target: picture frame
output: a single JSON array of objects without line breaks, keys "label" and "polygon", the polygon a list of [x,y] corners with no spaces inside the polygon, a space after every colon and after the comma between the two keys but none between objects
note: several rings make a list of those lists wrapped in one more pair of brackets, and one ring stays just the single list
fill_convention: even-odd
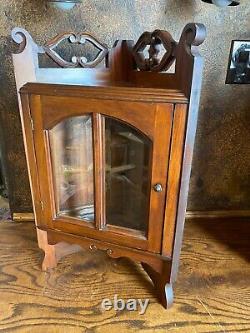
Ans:
[{"label": "picture frame", "polygon": [[232,40],[228,64],[226,80],[226,84],[249,84],[250,82],[250,40]]}]

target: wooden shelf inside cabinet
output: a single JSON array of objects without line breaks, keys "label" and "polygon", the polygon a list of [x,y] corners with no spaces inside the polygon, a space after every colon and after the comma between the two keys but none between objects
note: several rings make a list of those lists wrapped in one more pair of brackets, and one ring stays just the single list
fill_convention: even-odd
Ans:
[{"label": "wooden shelf inside cabinet", "polygon": [[119,173],[135,169],[136,167],[136,165],[134,164],[129,164],[125,165],[119,166],[114,167],[106,166],[106,172],[110,172],[112,174]]},{"label": "wooden shelf inside cabinet", "polygon": [[[113,258],[128,257],[141,263],[153,282],[160,301],[167,308],[173,304],[172,284],[176,281],[183,230],[201,86],[203,60],[198,51],[198,47],[205,39],[205,26],[191,23],[185,27],[177,43],[167,31],[158,30],[143,33],[137,42],[126,40],[118,40],[111,49],[88,33],[65,33],[57,36],[42,46],[37,45],[27,31],[16,27],[12,32],[12,38],[20,46],[19,53],[13,55],[24,141],[36,220],[36,226],[39,246],[45,253],[43,270],[54,268],[62,257],[81,248],[104,251]],[[63,54],[57,54],[57,45],[67,42],[81,45],[83,54],[66,61]],[[84,46],[89,43],[98,50],[95,60],[89,60],[84,53]],[[41,58],[44,65],[48,60],[53,62],[53,68],[39,66]],[[174,74],[168,71],[174,66]]]}]

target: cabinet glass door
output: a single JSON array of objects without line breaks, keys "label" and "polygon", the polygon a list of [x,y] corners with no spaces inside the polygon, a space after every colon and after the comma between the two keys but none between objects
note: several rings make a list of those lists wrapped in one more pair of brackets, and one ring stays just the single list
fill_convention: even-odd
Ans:
[{"label": "cabinet glass door", "polygon": [[80,219],[89,222],[94,222],[94,196],[93,173],[93,155],[92,132],[92,118],[88,115],[77,117],[72,117],[62,121],[49,131],[49,137],[51,157],[52,167],[52,174],[54,186],[54,196],[56,212],[57,217],[71,217]]},{"label": "cabinet glass door", "polygon": [[39,185],[38,212],[41,216],[39,224],[43,229],[47,228],[95,240],[107,242],[157,253],[161,251],[161,244],[165,206],[168,161],[173,114],[173,105],[103,99],[90,100],[85,98],[54,96],[46,96],[41,97],[33,96],[30,102],[32,115],[34,122],[34,138]]},{"label": "cabinet glass door", "polygon": [[106,206],[106,222],[107,224],[141,231],[144,236],[147,232],[149,209],[150,183],[150,170],[152,150],[152,144],[151,140],[137,130],[127,124],[111,118],[105,117],[105,156],[106,164],[105,168]]}]

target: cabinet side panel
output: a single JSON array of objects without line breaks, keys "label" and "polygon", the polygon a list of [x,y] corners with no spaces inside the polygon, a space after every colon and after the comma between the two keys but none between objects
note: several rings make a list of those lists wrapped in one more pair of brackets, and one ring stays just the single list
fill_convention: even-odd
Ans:
[{"label": "cabinet side panel", "polygon": [[184,149],[183,164],[181,173],[180,194],[178,202],[177,216],[176,221],[176,228],[173,252],[173,259],[171,271],[171,283],[175,282],[177,275],[179,263],[181,247],[183,236],[184,226],[188,195],[192,161],[195,139],[197,124],[199,105],[201,89],[202,77],[203,61],[202,57],[198,54],[197,50],[194,46],[192,49],[193,63],[193,76],[191,84],[191,91],[189,105],[188,109],[187,124],[187,128],[186,132]]},{"label": "cabinet side panel", "polygon": [[169,161],[169,169],[167,186],[166,205],[165,209],[164,228],[163,232],[162,255],[171,257],[172,253],[174,236],[175,230],[177,209],[180,187],[180,176],[182,164],[183,155],[184,139],[185,135],[186,123],[187,105],[183,104],[177,104],[175,107],[172,133],[171,146],[170,156]]},{"label": "cabinet side panel", "polygon": [[24,143],[28,170],[30,184],[34,211],[35,217],[36,226],[41,219],[41,211],[42,209],[41,204],[41,200],[39,186],[39,182],[37,176],[37,168],[36,155],[34,145],[33,131],[32,124],[32,120],[29,101],[29,95],[25,94],[20,95],[21,100],[21,104],[20,113],[22,125]]},{"label": "cabinet side panel", "polygon": [[51,182],[52,178],[50,172],[51,171],[49,157],[48,140],[48,136],[46,132],[43,128],[42,113],[41,97],[38,95],[30,95],[29,101],[30,103],[30,111],[32,119],[33,125],[33,133],[34,147],[36,159],[36,176],[38,184],[36,185],[39,189],[41,199],[40,203],[41,207],[41,216],[36,223],[40,226],[47,226],[52,227],[52,220],[54,201],[54,197],[50,190],[52,189]]}]

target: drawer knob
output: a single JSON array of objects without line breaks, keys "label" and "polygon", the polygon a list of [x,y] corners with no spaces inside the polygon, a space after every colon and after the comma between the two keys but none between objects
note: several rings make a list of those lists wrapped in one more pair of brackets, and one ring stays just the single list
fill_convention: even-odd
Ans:
[{"label": "drawer knob", "polygon": [[93,244],[92,243],[89,247],[90,250],[93,251],[97,250],[97,247]]},{"label": "drawer knob", "polygon": [[107,251],[106,251],[109,256],[112,255],[113,251],[111,249],[107,249]]},{"label": "drawer knob", "polygon": [[163,191],[163,188],[161,184],[158,183],[154,185],[153,188],[155,192],[159,192],[158,193]]}]

